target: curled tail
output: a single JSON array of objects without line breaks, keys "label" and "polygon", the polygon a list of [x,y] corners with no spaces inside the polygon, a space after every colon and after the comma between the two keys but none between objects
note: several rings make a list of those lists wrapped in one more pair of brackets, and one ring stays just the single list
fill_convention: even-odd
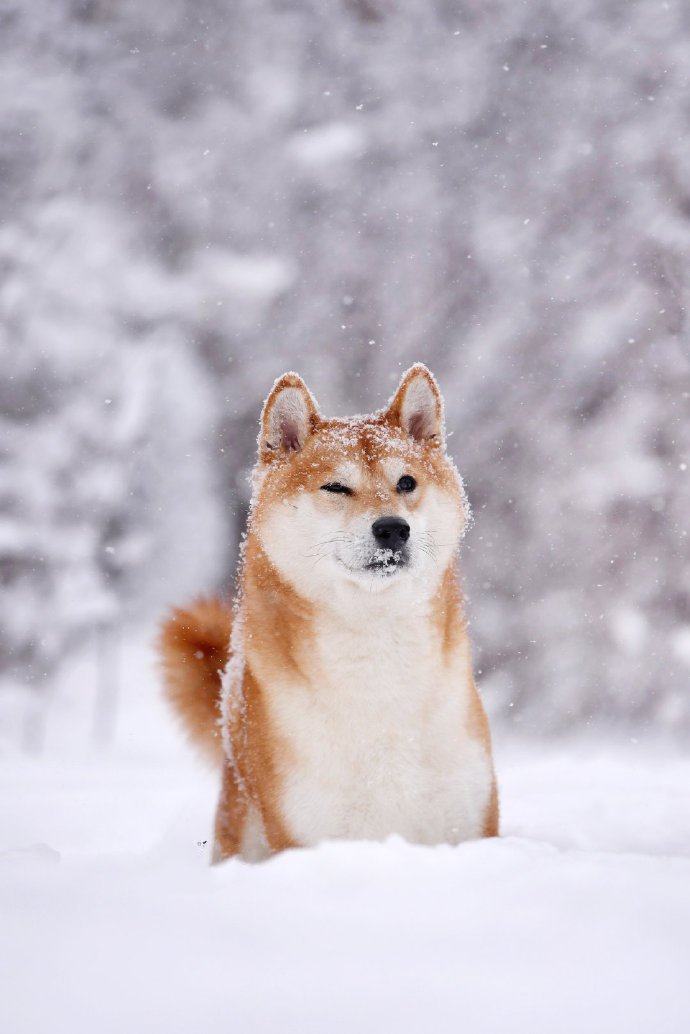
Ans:
[{"label": "curled tail", "polygon": [[223,755],[222,741],[218,724],[220,713],[220,675],[228,663],[232,616],[231,605],[218,598],[208,598],[195,600],[187,609],[176,609],[162,626],[158,645],[163,671],[166,696],[192,742],[212,761],[221,762]]}]

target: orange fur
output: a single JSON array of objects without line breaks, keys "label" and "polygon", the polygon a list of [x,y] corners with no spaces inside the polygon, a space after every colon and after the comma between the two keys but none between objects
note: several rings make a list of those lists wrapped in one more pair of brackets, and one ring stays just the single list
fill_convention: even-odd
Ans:
[{"label": "orange fur", "polygon": [[198,599],[186,609],[176,609],[162,626],[159,644],[167,698],[193,743],[212,761],[220,762],[223,756],[222,742],[219,729],[220,675],[228,663],[232,618],[230,605],[217,597]]}]

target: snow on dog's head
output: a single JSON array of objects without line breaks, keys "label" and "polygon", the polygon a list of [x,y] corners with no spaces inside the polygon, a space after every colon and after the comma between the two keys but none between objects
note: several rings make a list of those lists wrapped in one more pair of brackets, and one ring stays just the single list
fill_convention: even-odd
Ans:
[{"label": "snow on dog's head", "polygon": [[316,601],[342,591],[392,592],[405,586],[417,595],[433,593],[451,562],[469,517],[463,485],[451,460],[446,456],[442,398],[432,374],[418,363],[405,373],[388,407],[370,416],[339,419],[323,419],[312,395],[297,373],[286,373],[274,385],[262,412],[250,531],[277,572],[301,595]]}]

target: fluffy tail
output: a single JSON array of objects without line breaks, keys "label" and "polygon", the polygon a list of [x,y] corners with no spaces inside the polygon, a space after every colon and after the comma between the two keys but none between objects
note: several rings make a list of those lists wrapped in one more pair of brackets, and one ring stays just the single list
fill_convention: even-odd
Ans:
[{"label": "fluffy tail", "polygon": [[228,662],[232,615],[230,605],[219,598],[197,599],[188,609],[176,609],[162,626],[158,645],[162,664],[167,699],[183,725],[190,739],[209,759],[219,763],[223,755],[222,741],[218,724],[221,686],[220,675]]}]

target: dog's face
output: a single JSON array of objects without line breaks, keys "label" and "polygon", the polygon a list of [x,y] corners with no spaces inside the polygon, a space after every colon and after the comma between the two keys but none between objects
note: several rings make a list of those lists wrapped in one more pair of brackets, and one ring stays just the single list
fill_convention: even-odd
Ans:
[{"label": "dog's face", "polygon": [[445,453],[442,398],[430,372],[419,364],[406,373],[387,410],[372,416],[340,420],[323,420],[308,389],[296,374],[286,374],[276,382],[262,414],[252,527],[264,551],[281,576],[301,595],[314,600],[340,591],[391,592],[396,585],[426,595],[434,591],[451,561],[468,520],[467,502],[457,472]]}]

